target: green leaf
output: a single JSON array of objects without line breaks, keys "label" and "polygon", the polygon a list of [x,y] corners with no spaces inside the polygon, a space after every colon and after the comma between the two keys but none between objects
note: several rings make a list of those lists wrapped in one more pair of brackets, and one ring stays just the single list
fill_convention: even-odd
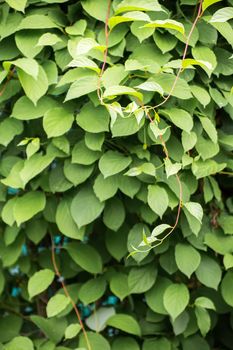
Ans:
[{"label": "green leaf", "polygon": [[210,18],[210,23],[220,22],[226,22],[231,19],[233,18],[233,8],[231,7],[224,7],[215,12],[211,19]]},{"label": "green leaf", "polygon": [[133,21],[150,21],[150,17],[146,14],[142,12],[138,11],[131,11],[133,12],[128,12],[121,16],[115,16],[110,18],[109,21],[109,25],[111,31],[116,25],[117,25],[121,23]]},{"label": "green leaf", "polygon": [[213,301],[206,297],[199,297],[195,300],[195,304],[196,306],[204,308],[209,309],[215,310],[215,307]]},{"label": "green leaf", "polygon": [[201,262],[199,266],[196,271],[196,275],[199,281],[206,286],[213,289],[217,290],[219,284],[221,280],[222,271],[218,263],[213,259],[205,255],[203,255],[201,259]]},{"label": "green leaf", "polygon": [[81,240],[82,240],[85,233],[85,229],[83,228],[79,229],[71,215],[70,204],[71,206],[71,199],[69,199],[63,198],[58,205],[56,213],[56,223],[58,227],[59,230],[66,236],[74,239]]},{"label": "green leaf", "polygon": [[154,350],[152,349],[161,350],[170,350],[172,345],[171,344],[171,343],[167,338],[163,337],[159,338],[153,339],[146,339],[143,344],[143,350]]},{"label": "green leaf", "polygon": [[[88,337],[91,348],[97,350],[111,350],[111,348],[108,342],[101,334],[97,333],[87,332],[87,337]],[[83,350],[87,348],[87,345],[85,337],[81,333],[79,344],[80,350]],[[88,0],[89,3],[90,0]]]},{"label": "green leaf", "polygon": [[66,328],[65,333],[65,339],[71,339],[77,336],[80,331],[81,331],[81,327],[80,324],[74,323],[72,324],[71,324]]},{"label": "green leaf", "polygon": [[48,318],[53,317],[57,315],[65,309],[70,303],[70,299],[64,295],[60,294],[56,294],[56,295],[49,299],[48,303],[46,307],[46,310]]},{"label": "green leaf", "polygon": [[164,92],[161,86],[153,81],[147,80],[146,82],[142,83],[141,84],[136,86],[136,88],[146,91],[154,91],[160,93],[162,96]]},{"label": "green leaf", "polygon": [[66,33],[70,34],[71,35],[83,35],[86,29],[87,25],[87,24],[86,20],[81,19],[76,22],[71,26],[67,26],[65,29]]},{"label": "green leaf", "polygon": [[193,216],[201,223],[202,223],[203,214],[203,210],[200,204],[195,202],[188,202],[184,204],[185,208],[189,211],[189,213]]},{"label": "green leaf", "polygon": [[101,153],[97,151],[90,150],[86,145],[84,140],[81,141],[75,144],[75,147],[73,148],[72,155],[72,163],[75,163],[83,165],[90,165],[94,163],[100,157]]},{"label": "green leaf", "polygon": [[171,109],[160,110],[160,113],[164,115],[169,117],[173,124],[174,124],[181,129],[189,133],[193,127],[193,120],[190,114],[184,110],[176,108],[169,108]]},{"label": "green leaf", "polygon": [[81,243],[78,243],[74,242],[76,243],[71,243],[67,244],[65,248],[73,260],[82,268],[86,271],[87,271],[93,274],[101,273],[102,271],[102,261],[100,256],[98,252],[93,247],[89,245],[85,245]]},{"label": "green leaf", "polygon": [[209,104],[211,100],[210,96],[206,90],[200,86],[198,85],[192,85],[191,88],[192,93],[197,100],[205,107]]},{"label": "green leaf", "polygon": [[72,203],[71,204],[71,214],[74,220],[78,226],[79,228],[88,224],[92,222],[99,217],[104,208],[104,203],[101,203],[97,197],[95,195],[93,191],[90,187],[83,187],[73,199]]},{"label": "green leaf", "polygon": [[74,117],[72,113],[70,113],[65,109],[61,107],[56,107],[58,108],[49,109],[45,114],[43,120],[43,127],[48,137],[47,138],[60,136],[68,132],[71,127],[74,120]]},{"label": "green leaf", "polygon": [[209,118],[205,117],[199,117],[199,118],[204,129],[207,134],[214,143],[217,143],[218,139],[218,137],[216,129],[213,123]]},{"label": "green leaf", "polygon": [[175,283],[177,284],[172,284],[168,286],[164,294],[163,300],[165,309],[172,318],[174,320],[183,312],[188,304],[189,300],[189,292],[187,287],[183,284],[179,284]]},{"label": "green leaf", "polygon": [[153,21],[143,26],[143,27],[150,28],[161,28],[172,29],[178,31],[183,34],[185,33],[185,30],[183,24],[177,21],[168,19],[166,20],[159,20]]},{"label": "green leaf", "polygon": [[159,276],[158,277],[153,287],[145,294],[146,300],[147,305],[151,308],[150,309],[157,313],[164,314],[166,315],[167,313],[166,309],[164,307],[163,298],[165,291],[170,284],[171,286],[171,283],[169,279]]},{"label": "green leaf", "polygon": [[27,337],[22,336],[18,336],[11,340],[5,347],[6,350],[34,350],[33,342]]},{"label": "green leaf", "polygon": [[46,96],[42,97],[38,102],[36,106],[25,96],[23,96],[18,99],[14,105],[13,110],[11,116],[17,119],[22,120],[30,120],[39,118],[43,116],[48,110],[58,106],[57,102],[51,98]]},{"label": "green leaf", "polygon": [[89,177],[93,171],[94,167],[92,165],[90,166],[81,165],[77,164],[72,164],[69,160],[65,161],[64,170],[64,174],[66,178],[76,186],[86,181]]},{"label": "green leaf", "polygon": [[109,178],[104,178],[102,174],[100,173],[96,179],[93,187],[95,194],[101,202],[113,197],[116,193],[118,189],[118,184],[117,177],[113,176],[107,177]]},{"label": "green leaf", "polygon": [[232,271],[228,271],[224,277],[221,284],[221,293],[225,302],[232,307],[233,305],[233,273]]},{"label": "green leaf", "polygon": [[206,60],[211,64],[211,68],[203,65],[202,69],[203,68],[209,76],[210,76],[212,72],[213,72],[217,65],[217,61],[216,57],[214,53],[210,48],[203,46],[194,46],[196,47],[192,48],[192,54],[195,60],[199,61],[203,61],[206,62]]},{"label": "green leaf", "polygon": [[30,317],[31,321],[49,338],[53,343],[59,343],[63,337],[64,335],[65,330],[67,326],[67,322],[65,318],[56,318],[46,319],[40,316],[39,316],[34,315]]},{"label": "green leaf", "polygon": [[128,282],[129,290],[131,294],[138,294],[143,293],[149,290],[154,284],[156,280],[157,275],[157,271],[153,265],[148,266],[148,265],[144,267],[136,267],[131,269],[128,276]]},{"label": "green leaf", "polygon": [[104,211],[103,220],[104,224],[109,228],[114,231],[117,231],[122,225],[125,219],[125,209],[123,205],[121,200],[117,198],[113,198],[106,203],[106,206]]},{"label": "green leaf", "polygon": [[197,319],[197,323],[201,333],[204,338],[209,331],[211,326],[211,320],[209,314],[207,310],[201,307],[197,306],[195,308],[195,314]]},{"label": "green leaf", "polygon": [[103,95],[103,97],[110,100],[115,98],[117,96],[125,95],[129,95],[137,98],[141,101],[143,101],[143,95],[139,92],[138,92],[134,89],[130,87],[116,85],[106,88],[106,89]]},{"label": "green leaf", "polygon": [[127,333],[139,336],[141,335],[141,331],[140,327],[138,323],[132,316],[124,314],[117,314],[108,319],[107,321],[107,325],[121,330]]},{"label": "green leaf", "polygon": [[98,73],[100,73],[100,69],[95,62],[86,57],[81,56],[77,56],[75,59],[68,64],[68,67],[72,67],[85,68],[92,70]]},{"label": "green leaf", "polygon": [[54,157],[47,155],[42,156],[41,154],[34,154],[34,155],[29,158],[31,159],[25,160],[24,165],[21,171],[20,172],[20,178],[22,179],[24,186],[32,179],[37,175],[41,173],[44,169],[48,167],[49,164],[53,161]]},{"label": "green leaf", "polygon": [[176,78],[175,75],[171,74],[164,73],[160,73],[155,75],[156,76],[152,79],[161,86],[166,94],[172,93],[171,94],[171,95],[181,99],[184,100],[192,98],[191,90],[188,84],[184,79],[178,78],[178,80],[174,89],[172,90],[173,85]]},{"label": "green leaf", "polygon": [[122,0],[118,5],[116,9],[116,14],[128,11],[163,11],[162,7],[160,5],[157,0]]},{"label": "green leaf", "polygon": [[[80,2],[84,10],[91,16],[101,21],[105,22],[106,18],[106,14],[108,9],[108,3],[104,0],[99,0],[98,4],[98,8],[96,5],[96,1],[94,0],[85,0]],[[112,10],[110,13],[111,14]],[[103,350],[105,350],[104,348]]]},{"label": "green leaf", "polygon": [[221,171],[226,167],[226,163],[222,163],[218,164],[217,162],[213,160],[208,159],[204,161],[200,160],[194,161],[192,165],[192,171],[195,176],[197,179],[202,178],[207,176],[212,175]]},{"label": "green leaf", "polygon": [[204,0],[202,4],[202,10],[203,12],[210,6],[218,2],[223,1],[221,0]]},{"label": "green leaf", "polygon": [[14,203],[13,211],[14,217],[16,222],[18,226],[22,223],[29,220],[38,213],[42,211],[44,208],[46,203],[46,199],[44,194],[45,193],[37,191],[33,191],[35,192],[29,192],[25,194],[22,197],[18,197],[15,204]]},{"label": "green leaf", "polygon": [[6,119],[4,119],[0,124],[0,144],[6,147],[14,138],[17,135],[21,134],[23,131],[23,127],[22,122],[12,119],[8,118]]},{"label": "green leaf", "polygon": [[125,297],[129,295],[130,293],[128,283],[128,277],[126,274],[118,272],[119,273],[114,273],[110,280],[110,289],[121,301],[125,299]]},{"label": "green leaf", "polygon": [[44,70],[40,65],[39,67],[39,71],[38,75],[36,79],[25,72],[19,68],[18,71],[17,69],[19,79],[23,89],[28,98],[33,102],[35,106],[40,98],[45,94],[48,88],[48,79],[46,74]]},{"label": "green leaf", "polygon": [[233,255],[229,253],[227,253],[224,255],[223,264],[224,262],[224,266],[226,270],[232,268],[233,266]]},{"label": "green leaf", "polygon": [[33,14],[35,15],[30,15],[23,18],[20,24],[17,29],[18,31],[24,29],[44,29],[55,28],[59,28],[59,26],[54,22],[53,22],[49,16],[37,14]]},{"label": "green leaf", "polygon": [[148,203],[151,209],[158,215],[159,215],[161,219],[166,210],[168,206],[169,202],[169,199],[166,190],[158,185],[149,185],[148,188]]},{"label": "green leaf", "polygon": [[9,6],[18,11],[24,12],[27,2],[27,0],[6,0],[6,2],[7,2]]},{"label": "green leaf", "polygon": [[19,68],[28,75],[34,78],[35,79],[37,79],[39,72],[39,66],[36,60],[35,60],[31,58],[21,58],[14,61],[5,61],[3,64],[4,70],[5,68],[8,72],[10,69],[11,65],[15,66],[18,68]]},{"label": "green leaf", "polygon": [[172,163],[170,159],[166,159],[164,163],[165,163],[165,169],[167,177],[168,178],[173,175],[177,174],[180,170],[182,166],[180,163]]},{"label": "green leaf", "polygon": [[32,277],[30,277],[28,284],[28,291],[30,298],[32,298],[36,295],[40,294],[42,292],[47,289],[52,282],[54,278],[55,275],[54,272],[48,269],[44,269],[34,273]]},{"label": "green leaf", "polygon": [[140,349],[138,344],[134,338],[128,337],[120,337],[118,336],[114,341],[112,346],[112,350],[129,350],[127,349],[134,350],[138,350]]},{"label": "green leaf", "polygon": [[127,168],[132,161],[131,157],[127,156],[124,156],[123,154],[116,151],[108,151],[100,158],[99,163],[99,168],[105,179],[106,178],[121,172],[122,171]]},{"label": "green leaf", "polygon": [[102,297],[105,291],[106,287],[106,280],[101,277],[93,279],[92,279],[83,284],[82,285],[79,291],[79,297],[82,302],[86,305],[90,304],[96,301]]},{"label": "green leaf", "polygon": [[95,107],[93,104],[89,103],[85,104],[78,115],[76,120],[78,125],[86,131],[92,133],[97,133],[107,131],[109,130],[109,121],[110,117],[109,114],[105,108],[101,106]]},{"label": "green leaf", "polygon": [[18,32],[15,34],[15,40],[17,48],[20,50],[25,57],[33,58],[34,57],[44,48],[36,46],[37,43],[41,35],[40,31],[30,31],[30,34],[27,30],[23,30]]},{"label": "green leaf", "polygon": [[60,38],[55,34],[50,33],[46,33],[44,34],[40,37],[38,41],[37,46],[52,46],[62,41],[61,38]]},{"label": "green leaf", "polygon": [[189,279],[191,275],[197,269],[201,261],[201,257],[197,250],[191,246],[186,244],[177,244],[175,247],[175,257],[177,265],[180,271],[184,273]]},{"label": "green leaf", "polygon": [[65,102],[70,100],[75,99],[90,93],[97,90],[98,85],[98,81],[99,79],[97,74],[93,72],[93,74],[87,74],[82,77],[78,78],[70,87],[67,93],[65,100]]}]

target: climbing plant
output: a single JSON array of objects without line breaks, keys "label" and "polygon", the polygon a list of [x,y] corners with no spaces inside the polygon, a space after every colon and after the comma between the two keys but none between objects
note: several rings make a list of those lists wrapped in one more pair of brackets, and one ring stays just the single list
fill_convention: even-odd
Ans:
[{"label": "climbing plant", "polygon": [[233,204],[232,200],[233,98],[233,0],[81,0],[0,0],[0,217],[0,350],[193,350],[232,349],[233,317]]}]

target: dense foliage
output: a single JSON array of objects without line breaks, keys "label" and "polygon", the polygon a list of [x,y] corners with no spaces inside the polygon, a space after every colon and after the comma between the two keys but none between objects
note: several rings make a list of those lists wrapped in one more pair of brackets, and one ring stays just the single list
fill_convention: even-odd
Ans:
[{"label": "dense foliage", "polygon": [[[74,349],[111,350],[233,349],[233,217],[232,187],[233,73],[233,1],[207,0],[200,4],[195,0],[112,0],[0,0],[0,57],[1,63],[0,84],[0,206],[1,210],[0,265],[0,350],[59,350]],[[70,300],[77,306],[87,332],[88,344]]]}]

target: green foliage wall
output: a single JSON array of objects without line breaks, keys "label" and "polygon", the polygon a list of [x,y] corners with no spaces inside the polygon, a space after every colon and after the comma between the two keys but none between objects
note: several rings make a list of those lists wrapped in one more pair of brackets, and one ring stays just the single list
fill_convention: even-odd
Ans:
[{"label": "green foliage wall", "polygon": [[[233,61],[232,57],[233,37],[233,1],[205,0],[201,5],[195,0],[112,0],[6,0],[0,1],[0,109],[0,218],[0,350],[62,350],[73,349],[111,350],[233,349],[233,226],[232,177]],[[65,282],[68,293],[77,307],[87,332],[88,344],[67,294],[61,286]],[[194,23],[202,4],[200,18]],[[56,264],[51,261],[54,252]],[[182,61],[185,46],[187,53]]]}]

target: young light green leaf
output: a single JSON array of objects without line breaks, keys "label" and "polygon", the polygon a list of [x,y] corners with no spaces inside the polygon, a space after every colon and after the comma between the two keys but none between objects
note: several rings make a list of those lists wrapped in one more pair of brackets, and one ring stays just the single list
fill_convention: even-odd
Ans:
[{"label": "young light green leaf", "polygon": [[34,346],[32,340],[31,340],[27,337],[22,336],[18,336],[13,339],[7,344],[3,347],[5,347],[5,350],[15,350],[17,349],[22,350],[20,349],[29,350],[34,350]]},{"label": "young light green leaf", "polygon": [[70,303],[70,299],[66,296],[62,294],[56,294],[56,295],[49,299],[48,303],[46,307],[46,310],[48,318],[53,317],[57,315],[65,309]]},{"label": "young light green leaf", "polygon": [[98,73],[100,72],[100,69],[95,62],[86,57],[82,56],[78,56],[80,57],[77,57],[68,64],[68,67],[72,67],[85,68],[95,71]]},{"label": "young light green leaf", "polygon": [[202,10],[203,12],[210,6],[218,2],[223,1],[221,0],[204,0],[202,4]]},{"label": "young light green leaf", "polygon": [[142,21],[147,22],[145,21],[150,21],[150,17],[146,14],[143,12],[137,11],[134,11],[126,13],[124,15],[120,16],[115,16],[110,18],[109,21],[109,26],[111,30],[117,25],[121,23],[135,21]]},{"label": "young light green leaf", "polygon": [[226,22],[231,19],[233,18],[233,8],[231,7],[224,7],[215,12],[211,19],[210,18],[210,23],[216,23]]},{"label": "young light green leaf", "polygon": [[116,14],[128,11],[164,11],[160,5],[157,0],[122,0],[118,5],[116,9]]},{"label": "young light green leaf", "polygon": [[3,64],[4,69],[8,71],[10,70],[11,65],[15,66],[21,69],[27,74],[34,78],[35,79],[37,79],[39,72],[39,66],[36,60],[35,60],[31,58],[20,58],[14,61],[5,61]]},{"label": "young light green leaf", "polygon": [[117,96],[126,95],[132,96],[137,98],[141,101],[143,101],[143,95],[139,92],[138,92],[134,89],[130,87],[129,87],[117,85],[109,87],[105,90],[105,91],[103,95],[104,98],[109,99],[113,99]]},{"label": "young light green leaf", "polygon": [[31,277],[30,278],[28,284],[28,291],[30,298],[33,298],[34,296],[39,294],[47,289],[52,282],[54,278],[55,275],[54,272],[48,269],[44,269],[37,272]]},{"label": "young light green leaf", "polygon": [[72,323],[74,324],[71,324],[66,328],[65,333],[65,339],[71,339],[77,336],[81,329],[81,328],[80,324],[76,323]]},{"label": "young light green leaf", "polygon": [[161,28],[172,29],[178,31],[182,34],[186,33],[185,32],[185,30],[183,24],[179,22],[174,20],[167,19],[165,20],[158,20],[150,22],[143,26],[143,27],[148,28]]},{"label": "young light green leaf", "polygon": [[62,39],[60,37],[55,34],[50,33],[46,33],[44,34],[40,37],[38,41],[37,46],[52,46],[58,43],[58,42],[62,42]]},{"label": "young light green leaf", "polygon": [[202,223],[203,213],[203,211],[202,207],[199,203],[193,202],[188,202],[184,204],[185,208],[189,211],[189,213],[193,216],[201,223]]},{"label": "young light green leaf", "polygon": [[172,163],[170,159],[166,159],[164,163],[165,163],[165,169],[167,177],[168,178],[173,175],[177,174],[180,170],[182,166],[180,163]]},{"label": "young light green leaf", "polygon": [[24,12],[25,8],[27,4],[27,0],[6,0],[6,2],[9,6],[18,11]]},{"label": "young light green leaf", "polygon": [[214,304],[213,301],[206,297],[198,297],[195,301],[195,305],[206,309],[210,309],[214,310],[216,309]]}]

